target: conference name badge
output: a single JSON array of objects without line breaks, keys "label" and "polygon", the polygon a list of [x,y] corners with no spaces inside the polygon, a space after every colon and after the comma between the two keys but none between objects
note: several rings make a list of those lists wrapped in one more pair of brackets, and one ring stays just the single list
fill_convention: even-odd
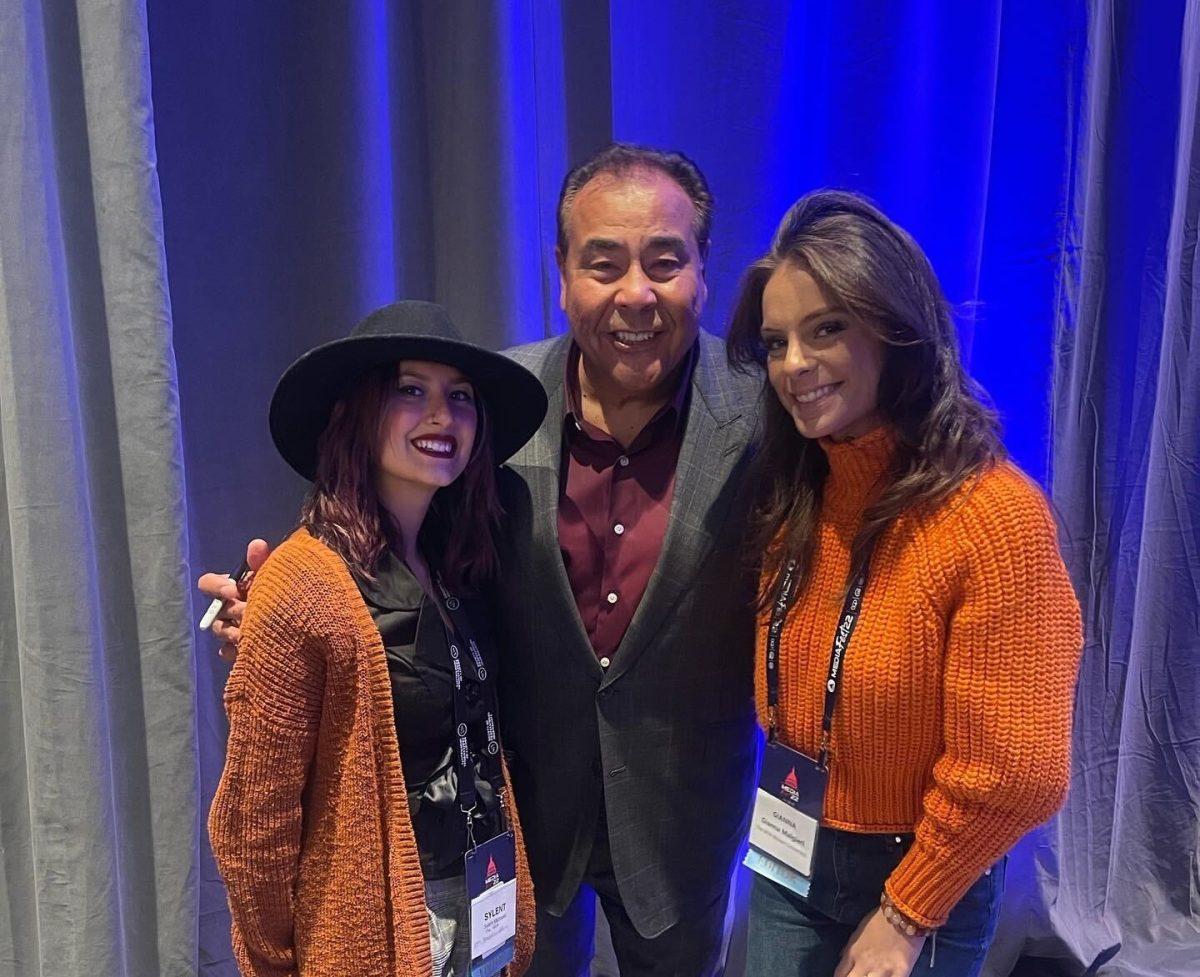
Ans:
[{"label": "conference name badge", "polygon": [[467,852],[464,857],[467,891],[471,909],[470,931],[471,941],[471,977],[492,977],[513,960],[515,952],[516,910],[515,840],[510,830]]},{"label": "conference name badge", "polygon": [[765,749],[752,817],[748,850],[744,863],[748,868],[806,898],[811,883],[812,865],[829,772],[820,768],[814,760],[777,742],[768,742]]}]

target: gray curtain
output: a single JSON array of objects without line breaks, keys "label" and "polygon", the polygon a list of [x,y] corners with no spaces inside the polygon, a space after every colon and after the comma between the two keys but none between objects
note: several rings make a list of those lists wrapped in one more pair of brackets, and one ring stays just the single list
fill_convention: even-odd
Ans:
[{"label": "gray curtain", "polygon": [[1200,466],[1200,350],[1197,230],[1200,219],[1200,3],[1129,4],[1097,0],[1090,23],[1088,95],[1079,118],[1080,160],[1063,240],[1053,420],[1053,493],[1065,525],[1065,548],[1083,608],[1087,639],[1079,684],[1071,792],[1040,859],[1046,904],[1057,933],[1085,960],[1117,941],[1123,946],[1104,974],[1157,977],[1200,973]]},{"label": "gray curtain", "polygon": [[11,977],[194,975],[196,954],[197,764],[193,654],[186,561],[182,455],[153,137],[145,12],[139,0],[70,3],[11,0],[0,6],[0,975]]}]

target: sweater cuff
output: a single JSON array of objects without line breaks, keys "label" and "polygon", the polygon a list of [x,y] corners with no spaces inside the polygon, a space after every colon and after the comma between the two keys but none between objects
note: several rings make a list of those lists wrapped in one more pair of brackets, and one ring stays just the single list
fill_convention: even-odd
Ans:
[{"label": "sweater cuff", "polygon": [[885,892],[903,914],[922,926],[933,928],[941,926],[957,903],[981,875],[987,866],[963,865],[947,852],[939,856],[926,848],[917,840],[885,883]]}]

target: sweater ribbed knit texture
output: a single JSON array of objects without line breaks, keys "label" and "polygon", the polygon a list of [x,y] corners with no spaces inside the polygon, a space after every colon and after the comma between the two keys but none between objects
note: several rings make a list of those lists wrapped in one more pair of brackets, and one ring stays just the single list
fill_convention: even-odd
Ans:
[{"label": "sweater ribbed knit texture", "polygon": [[[886,883],[886,891],[904,913],[923,925],[939,926],[972,883],[1027,831],[1050,816],[1064,799],[1068,776],[1073,691],[1082,643],[1079,607],[1057,547],[1055,526],[1041,492],[1013,465],[1001,462],[964,486],[932,514],[904,516],[887,530],[875,551],[862,613],[844,660],[842,690],[832,726],[830,776],[822,824],[854,832],[915,832],[915,842]],[[782,742],[813,757],[819,749],[825,673],[850,567],[850,548],[868,503],[878,495],[894,453],[895,433],[885,426],[857,440],[821,443],[832,468],[825,484],[812,571],[798,594],[781,638],[779,732]],[[766,722],[765,645],[767,615],[760,617],[755,685],[761,718]]]},{"label": "sweater ribbed knit texture", "polygon": [[[230,727],[225,768],[208,820],[212,848],[229,893],[235,954],[243,975],[259,977],[426,977],[431,973],[430,937],[419,858],[409,813],[395,729],[391,688],[380,635],[343,561],[301,529],[277,549],[256,576],[245,615],[238,657],[224,692]],[[517,839],[517,956],[509,973],[522,973],[534,944],[533,896],[520,828],[510,802],[507,812]]]}]

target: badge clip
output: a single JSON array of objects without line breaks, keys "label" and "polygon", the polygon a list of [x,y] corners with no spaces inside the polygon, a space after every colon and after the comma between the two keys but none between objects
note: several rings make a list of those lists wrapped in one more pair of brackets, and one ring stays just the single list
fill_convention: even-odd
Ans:
[{"label": "badge clip", "polygon": [[473,804],[469,809],[465,808],[460,808],[465,815],[466,819],[469,850],[473,852],[476,850],[477,846],[474,836],[473,823],[473,815],[477,806]]},{"label": "badge clip", "polygon": [[817,768],[823,771],[827,771],[830,752],[830,737],[828,731],[823,731],[817,759]]},{"label": "badge clip", "polygon": [[504,832],[508,830],[508,824],[506,812],[506,795],[507,791],[502,789],[497,792],[497,799],[499,831]]}]

